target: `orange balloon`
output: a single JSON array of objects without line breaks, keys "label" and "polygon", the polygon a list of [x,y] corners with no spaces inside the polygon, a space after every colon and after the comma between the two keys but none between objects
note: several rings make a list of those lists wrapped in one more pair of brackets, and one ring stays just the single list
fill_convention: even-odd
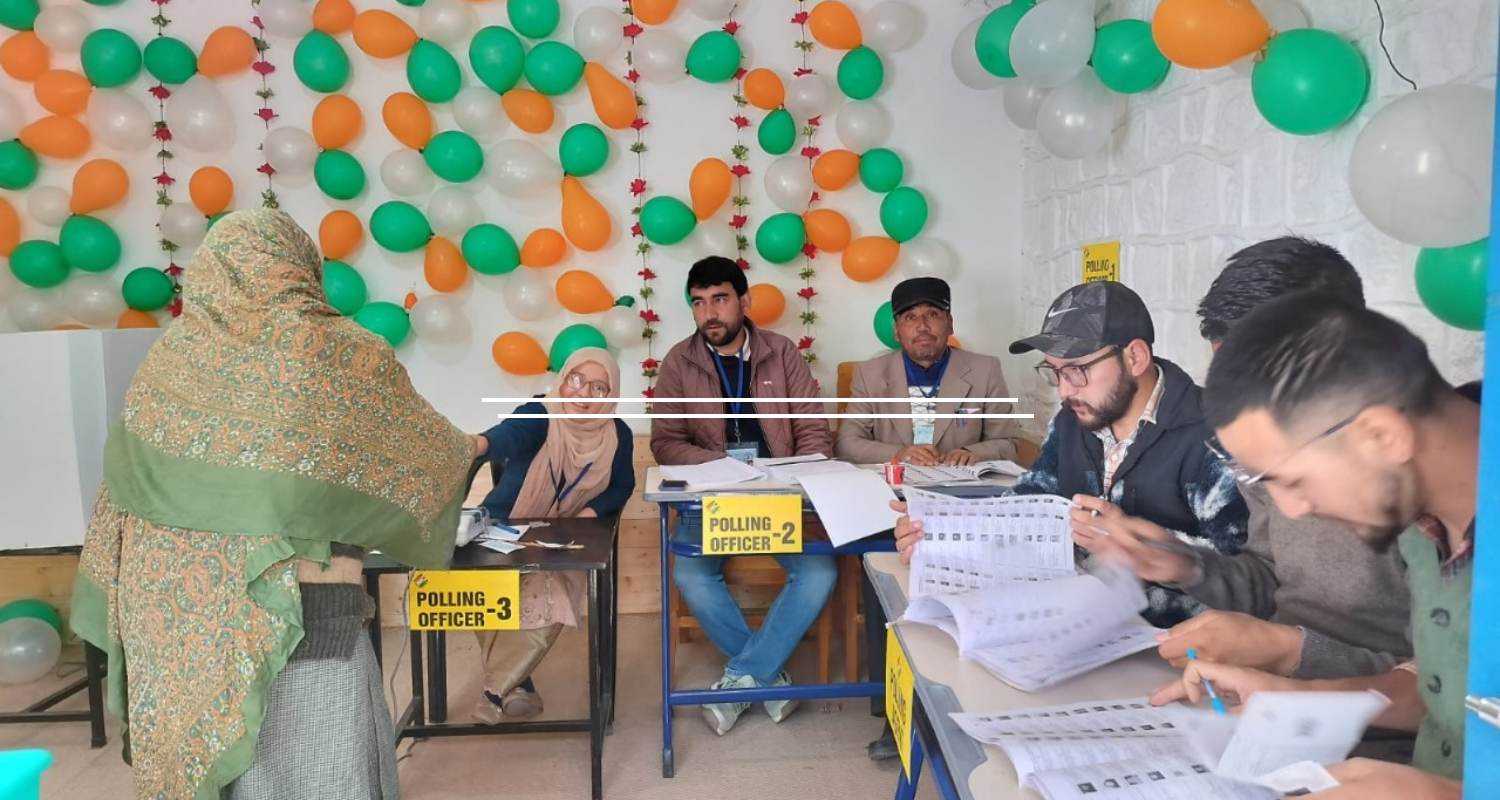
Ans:
[{"label": "orange balloon", "polygon": [[822,189],[832,191],[844,188],[857,176],[859,167],[859,156],[850,150],[838,149],[824,152],[815,159],[812,169],[812,173],[815,184]]},{"label": "orange balloon", "polygon": [[667,21],[670,17],[678,4],[678,0],[631,0],[631,8],[637,20],[647,25],[658,25]]},{"label": "orange balloon", "polygon": [[414,94],[407,92],[398,92],[389,96],[382,107],[382,118],[388,130],[398,141],[410,148],[419,150],[424,148],[432,137],[434,125],[430,110],[424,102]]},{"label": "orange balloon", "polygon": [[533,338],[526,334],[518,332],[506,332],[497,337],[492,346],[492,356],[497,365],[506,372],[515,375],[540,375],[548,370],[549,362],[547,354]]},{"label": "orange balloon", "polygon": [[562,188],[562,228],[568,240],[581,250],[590,251],[600,250],[607,244],[611,234],[612,224],[607,211],[587,190],[583,183],[573,176],[564,176]]},{"label": "orange balloon", "polygon": [[72,184],[70,210],[76,214],[86,214],[115,205],[125,198],[128,190],[129,180],[126,170],[116,161],[101,158],[91,160],[82,165],[75,174]]},{"label": "orange balloon", "polygon": [[35,80],[48,70],[50,63],[50,52],[46,45],[31,31],[23,31],[10,36],[0,46],[0,68],[17,80],[29,82]]},{"label": "orange balloon", "polygon": [[0,256],[8,257],[20,241],[20,218],[14,207],[6,200],[0,197]]},{"label": "orange balloon", "polygon": [[947,340],[949,347],[957,349],[957,348],[961,348],[961,344],[958,338],[954,335],[950,335]]},{"label": "orange balloon", "polygon": [[811,11],[808,21],[809,30],[817,41],[832,49],[849,50],[859,47],[862,43],[862,34],[858,21],[853,12],[847,5],[839,0],[822,0]]},{"label": "orange balloon", "polygon": [[312,120],[312,133],[318,146],[325,149],[340,149],[352,142],[362,129],[362,112],[359,105],[346,95],[334,94],[323,98],[315,107]]},{"label": "orange balloon", "polygon": [[52,69],[41,74],[36,80],[34,86],[35,96],[42,107],[55,114],[74,115],[81,113],[85,110],[93,87],[84,75],[70,70]]},{"label": "orange balloon", "polygon": [[591,314],[606,311],[614,305],[614,299],[602,281],[594,274],[585,270],[574,269],[564,272],[558,279],[555,285],[555,293],[561,305],[569,311],[579,314]]},{"label": "orange balloon", "polygon": [[727,164],[718,158],[705,158],[698,163],[691,172],[689,184],[692,207],[698,220],[704,220],[712,216],[728,198],[732,188],[733,176]]},{"label": "orange balloon", "polygon": [[141,328],[155,328],[160,327],[155,317],[150,313],[134,309],[128,309],[121,313],[117,320],[116,327],[120,329]]},{"label": "orange balloon", "polygon": [[590,62],[585,66],[584,77],[595,112],[601,123],[610,128],[618,130],[628,128],[638,115],[634,91],[622,80],[616,77],[605,68],[595,63]]},{"label": "orange balloon", "polygon": [[842,267],[845,274],[853,280],[864,282],[872,281],[881,277],[891,268],[899,254],[899,244],[892,239],[882,236],[867,236],[853,240],[843,252]]},{"label": "orange balloon", "polygon": [[363,240],[363,227],[358,217],[348,210],[334,210],[324,217],[319,228],[319,242],[324,258],[332,260],[343,260],[354,252]]},{"label": "orange balloon", "polygon": [[337,35],[350,30],[356,17],[356,10],[350,0],[318,0],[313,10],[313,24],[314,28],[331,36]]},{"label": "orange balloon", "polygon": [[195,206],[206,216],[213,216],[227,209],[233,201],[234,185],[228,173],[217,167],[201,167],[192,174],[189,184],[190,197]]},{"label": "orange balloon", "polygon": [[233,26],[223,26],[210,33],[204,43],[197,62],[199,73],[211,77],[225,76],[237,73],[249,68],[256,58],[257,53],[252,36],[241,28]]},{"label": "orange balloon", "polygon": [[42,118],[22,128],[18,137],[23,144],[34,152],[55,158],[68,159],[80,157],[88,151],[91,141],[91,137],[86,127],[74,117],[54,115]]},{"label": "orange balloon", "polygon": [[360,12],[353,21],[353,32],[356,45],[365,53],[376,58],[390,58],[404,54],[412,48],[418,37],[412,27],[399,17],[387,11],[373,9]]},{"label": "orange balloon", "polygon": [[1169,61],[1189,68],[1208,69],[1223,67],[1244,56],[1259,50],[1271,37],[1270,26],[1251,0],[1163,0],[1157,8],[1152,21],[1153,40],[1161,52]]},{"label": "orange balloon", "polygon": [[515,88],[501,96],[502,107],[511,121],[519,128],[526,132],[536,134],[542,133],[551,128],[554,120],[554,111],[550,100],[544,95],[528,89]]},{"label": "orange balloon", "polygon": [[839,252],[845,249],[850,243],[852,236],[850,224],[844,216],[835,210],[825,208],[808,211],[803,218],[807,239],[818,249],[830,252]]},{"label": "orange balloon", "polygon": [[783,314],[786,307],[786,298],[782,291],[774,285],[767,283],[758,283],[749,287],[750,305],[746,315],[758,326],[765,327],[774,324]]},{"label": "orange balloon", "polygon": [[435,290],[441,292],[451,292],[461,288],[468,278],[468,266],[458,246],[447,239],[439,236],[434,236],[426,245],[424,257],[424,275],[428,284]]},{"label": "orange balloon", "polygon": [[743,92],[746,99],[753,105],[763,110],[774,110],[784,104],[785,96],[785,88],[782,80],[774,71],[766,68],[756,68],[747,73],[743,80]]},{"label": "orange balloon", "polygon": [[522,264],[529,267],[542,268],[553,266],[562,260],[566,249],[566,241],[561,233],[554,229],[540,228],[529,234],[523,243],[520,258]]}]

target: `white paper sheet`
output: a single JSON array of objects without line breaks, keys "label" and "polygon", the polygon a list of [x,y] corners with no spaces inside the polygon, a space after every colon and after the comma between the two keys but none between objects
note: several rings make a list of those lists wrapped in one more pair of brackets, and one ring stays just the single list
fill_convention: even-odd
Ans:
[{"label": "white paper sheet", "polygon": [[900,515],[889,507],[896,497],[881,475],[865,470],[855,470],[801,477],[801,483],[834,545],[839,546],[893,528]]},{"label": "white paper sheet", "polygon": [[829,460],[826,455],[819,453],[783,457],[763,458],[752,459],[752,465],[759,468],[765,468],[789,464],[823,461]]},{"label": "white paper sheet", "polygon": [[909,516],[922,522],[925,537],[912,558],[909,586],[913,597],[984,589],[1010,580],[1040,580],[1076,575],[1068,516],[1071,504],[1063,498],[1050,495],[1035,495],[982,498],[957,498],[913,488],[906,491]]},{"label": "white paper sheet", "polygon": [[802,479],[808,476],[857,472],[864,472],[858,467],[848,462],[835,460],[820,460],[807,462],[797,462],[767,467],[768,478],[774,483],[793,484],[801,483]]},{"label": "white paper sheet", "polygon": [[728,456],[717,460],[695,465],[676,465],[660,467],[661,475],[666,479],[686,481],[689,487],[695,490],[731,486],[764,478],[763,471]]}]

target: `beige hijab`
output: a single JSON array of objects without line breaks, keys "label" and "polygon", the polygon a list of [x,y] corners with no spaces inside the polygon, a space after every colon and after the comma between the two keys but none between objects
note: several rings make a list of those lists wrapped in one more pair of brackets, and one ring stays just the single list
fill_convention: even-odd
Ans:
[{"label": "beige hijab", "polygon": [[[618,397],[620,389],[619,368],[614,358],[605,350],[598,348],[580,348],[568,358],[559,374],[558,386],[543,401],[548,412],[557,415],[549,418],[545,443],[531,463],[511,513],[512,517],[574,517],[609,484],[618,441],[614,418],[570,418],[564,404],[580,406],[589,413],[608,412],[613,405],[562,398],[561,388],[569,375],[581,365],[591,362],[603,367],[608,375],[611,397]],[[559,498],[560,490],[570,486],[565,497]]]}]

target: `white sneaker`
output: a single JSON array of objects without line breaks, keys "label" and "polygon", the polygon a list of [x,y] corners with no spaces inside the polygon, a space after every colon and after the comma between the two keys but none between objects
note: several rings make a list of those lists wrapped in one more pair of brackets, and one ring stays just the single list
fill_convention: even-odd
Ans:
[{"label": "white sneaker", "polygon": [[[799,700],[777,700],[767,701],[763,704],[766,712],[773,721],[779,724],[791,715],[799,705]],[[791,684],[788,674],[782,671],[772,685],[777,686],[787,686]]]},{"label": "white sneaker", "polygon": [[[734,726],[740,716],[751,704],[746,702],[704,704],[701,708],[704,718],[717,735],[723,736]],[[752,676],[746,675],[733,678],[725,675],[711,686],[711,690],[755,687],[757,683]]]}]

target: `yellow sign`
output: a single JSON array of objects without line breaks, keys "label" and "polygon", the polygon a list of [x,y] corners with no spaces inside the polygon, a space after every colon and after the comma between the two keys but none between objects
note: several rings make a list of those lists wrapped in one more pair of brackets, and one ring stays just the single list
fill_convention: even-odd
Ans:
[{"label": "yellow sign", "polygon": [[885,676],[885,715],[894,735],[903,769],[906,775],[911,775],[911,751],[913,732],[914,694],[914,679],[912,671],[893,628],[887,629]]},{"label": "yellow sign", "polygon": [[1120,241],[1089,244],[1084,245],[1082,251],[1082,281],[1087,282],[1105,280],[1118,282],[1120,275]]},{"label": "yellow sign", "polygon": [[781,554],[802,552],[802,496],[793,494],[731,494],[704,496],[703,501],[703,554],[713,556],[748,554]]},{"label": "yellow sign", "polygon": [[411,630],[517,630],[520,626],[520,573],[514,570],[414,570],[411,575],[408,591],[408,623]]}]

